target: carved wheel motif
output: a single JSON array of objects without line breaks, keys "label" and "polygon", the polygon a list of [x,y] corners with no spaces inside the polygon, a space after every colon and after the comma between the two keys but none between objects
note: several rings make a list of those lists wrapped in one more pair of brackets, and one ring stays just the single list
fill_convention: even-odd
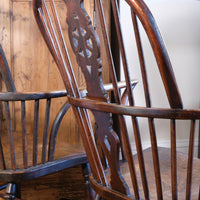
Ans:
[{"label": "carved wheel motif", "polygon": [[102,86],[101,73],[101,67],[102,67],[101,63],[99,45],[99,41],[97,36],[92,26],[91,21],[89,17],[83,7],[81,0],[76,0],[72,1],[66,1],[66,4],[70,4],[70,9],[67,16],[67,22],[69,26],[68,29],[69,37],[72,48],[76,56],[77,61],[85,77],[88,91],[88,96],[92,96],[98,98],[106,98],[105,101],[107,101],[107,96],[105,91]]}]

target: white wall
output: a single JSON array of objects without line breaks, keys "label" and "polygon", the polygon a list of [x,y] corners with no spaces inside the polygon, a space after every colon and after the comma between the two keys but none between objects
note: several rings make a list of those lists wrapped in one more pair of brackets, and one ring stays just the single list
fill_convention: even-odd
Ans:
[{"label": "white wall", "polygon": [[183,100],[184,106],[188,108],[200,108],[200,1],[192,0],[164,0],[160,2],[153,0],[147,2],[157,22],[164,40],[170,57],[177,81]]},{"label": "white wall", "polygon": [[[148,0],[146,1],[157,23],[169,54],[171,61],[185,108],[200,108],[200,1],[192,0]],[[129,30],[124,32],[125,37],[126,49],[129,57],[128,62],[131,67],[131,72],[135,78],[139,77],[140,73],[134,66],[136,65],[137,61],[134,39],[130,33],[131,22],[131,18],[124,3],[121,1],[120,5],[123,30]],[[151,51],[146,38],[144,41],[144,46],[148,60],[148,71],[150,78],[152,78],[151,82],[152,86],[151,87],[152,93],[155,98],[153,100],[153,105],[165,107],[168,107],[168,103],[165,96],[163,87],[158,83],[159,75],[157,69],[153,68],[156,62],[151,58],[150,59]],[[162,131],[159,137],[160,143],[164,144],[169,140],[169,136],[166,135],[166,125],[161,122],[158,128]],[[141,83],[135,88],[136,101],[137,105],[141,105],[144,103],[142,94],[140,93],[141,89]],[[185,128],[181,123],[179,128],[183,131],[183,134],[177,136],[181,147],[184,146],[184,144],[188,139],[184,133]],[[142,135],[142,139],[148,147],[149,138]]]}]

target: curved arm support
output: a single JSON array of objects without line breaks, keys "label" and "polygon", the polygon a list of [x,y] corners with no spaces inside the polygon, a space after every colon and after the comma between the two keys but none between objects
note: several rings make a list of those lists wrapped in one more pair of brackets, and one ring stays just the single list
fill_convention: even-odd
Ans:
[{"label": "curved arm support", "polygon": [[11,92],[0,93],[0,101],[21,101],[32,100],[43,99],[54,98],[67,96],[67,94],[66,90],[64,90],[62,91],[43,92]]},{"label": "curved arm support", "polygon": [[[122,95],[121,100],[122,104],[124,105],[128,105],[128,92],[127,88],[126,88]],[[133,80],[131,82],[131,90],[133,90],[138,82],[139,81]]]},{"label": "curved arm support", "polygon": [[122,194],[123,193],[116,192],[116,191],[111,189],[111,188],[106,187],[102,187],[102,185],[97,182],[93,177],[94,176],[90,175],[90,181],[92,188],[96,191],[98,191],[99,196],[102,196],[100,197],[105,198],[110,197],[110,199],[121,200],[129,200],[136,199],[131,196],[127,196]]},{"label": "curved arm support", "polygon": [[58,113],[55,119],[51,129],[50,135],[49,146],[48,161],[53,161],[54,157],[55,149],[56,139],[59,127],[62,120],[64,116],[70,107],[71,106],[67,101],[62,107]]}]

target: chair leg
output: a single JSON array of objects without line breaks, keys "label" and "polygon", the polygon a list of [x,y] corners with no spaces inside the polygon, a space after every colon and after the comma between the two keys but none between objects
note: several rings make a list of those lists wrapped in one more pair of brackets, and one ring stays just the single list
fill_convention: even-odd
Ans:
[{"label": "chair leg", "polygon": [[13,200],[15,198],[19,198],[20,200],[21,196],[20,189],[20,184],[12,183],[8,183],[6,187],[5,194],[5,199],[8,200]]},{"label": "chair leg", "polygon": [[91,187],[89,178],[90,170],[88,162],[87,164],[83,164],[82,167],[83,174],[84,178],[85,186],[85,199],[88,200],[93,200],[95,195],[93,189]]},{"label": "chair leg", "polygon": [[95,200],[105,200],[97,194],[96,195],[94,199]]},{"label": "chair leg", "polygon": [[21,199],[21,185],[22,184],[18,183],[16,185],[16,195],[15,196],[19,199]]}]

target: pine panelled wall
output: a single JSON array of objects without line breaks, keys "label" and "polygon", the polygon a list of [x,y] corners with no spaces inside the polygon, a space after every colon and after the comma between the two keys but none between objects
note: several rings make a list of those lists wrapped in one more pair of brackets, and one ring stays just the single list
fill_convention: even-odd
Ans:
[{"label": "pine panelled wall", "polygon": [[[56,90],[63,90],[64,86],[54,61],[46,46],[35,22],[33,17],[32,4],[32,0],[0,0],[0,42],[6,55],[15,84],[18,92],[27,91],[40,91],[42,92]],[[58,135],[58,139],[65,140],[72,143],[82,144],[74,118],[73,114],[70,110],[64,120],[64,122],[58,131],[63,133]],[[63,0],[55,0],[59,14],[62,20],[61,22],[62,26],[66,27],[66,9]],[[16,104],[13,108],[15,115],[13,118],[13,122],[15,125],[16,130],[19,130],[18,122],[20,113],[16,112],[18,109]],[[88,0],[85,6],[90,15],[93,16],[94,8],[94,4],[93,0]],[[103,71],[104,83],[109,82],[108,72]],[[78,78],[80,87],[84,87],[84,81],[82,76]],[[67,100],[64,98],[54,103],[58,104],[58,108]],[[31,120],[33,116],[30,116],[27,112],[27,120]],[[59,111],[54,109],[51,112],[56,114]],[[64,30],[67,36],[67,29],[64,28]],[[104,6],[109,10],[109,5]],[[77,76],[79,76],[79,71],[76,71]],[[109,19],[109,14],[105,17]],[[96,23],[98,28],[98,18]],[[32,127],[27,127],[31,131]],[[1,90],[3,91],[4,87],[2,86]]]}]

